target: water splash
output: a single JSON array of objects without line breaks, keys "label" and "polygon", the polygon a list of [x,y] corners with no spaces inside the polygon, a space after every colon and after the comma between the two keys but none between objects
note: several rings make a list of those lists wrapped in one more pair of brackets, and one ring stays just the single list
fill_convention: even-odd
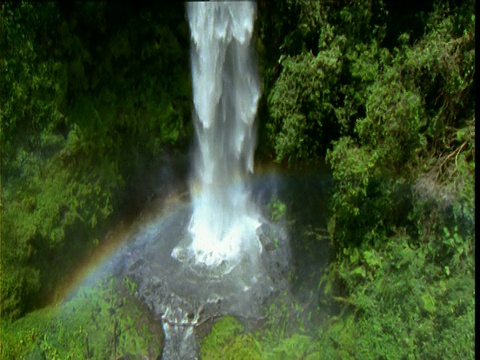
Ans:
[{"label": "water splash", "polygon": [[252,43],[256,6],[254,2],[196,2],[186,4],[191,32],[191,59],[194,107],[194,120],[198,149],[195,159],[195,177],[192,183],[193,213],[189,229],[191,242],[188,246],[180,245],[171,254],[178,259],[204,268],[215,267],[224,273],[229,271],[247,255],[251,257],[261,252],[261,245],[256,234],[258,228],[261,224],[259,213],[252,203],[245,185],[245,179],[253,170],[256,129],[254,123],[260,92],[260,86]]}]

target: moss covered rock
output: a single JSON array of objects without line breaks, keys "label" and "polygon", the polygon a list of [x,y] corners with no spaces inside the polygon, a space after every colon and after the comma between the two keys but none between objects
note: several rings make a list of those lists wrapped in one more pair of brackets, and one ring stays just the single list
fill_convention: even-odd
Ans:
[{"label": "moss covered rock", "polygon": [[156,358],[162,354],[164,339],[161,323],[150,316],[147,308],[132,296],[122,282],[112,278],[107,278],[92,286],[81,286],[71,298],[58,305],[33,312],[12,323],[2,322],[1,359],[83,359]]}]

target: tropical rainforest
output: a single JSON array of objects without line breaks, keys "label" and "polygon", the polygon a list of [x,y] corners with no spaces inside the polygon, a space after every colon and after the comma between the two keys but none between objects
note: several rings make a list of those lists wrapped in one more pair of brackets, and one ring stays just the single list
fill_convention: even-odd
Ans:
[{"label": "tropical rainforest", "polygon": [[[292,287],[313,289],[307,299],[272,303],[266,311],[267,324],[253,332],[232,316],[220,319],[200,342],[201,357],[208,359],[473,359],[475,355],[475,5],[473,0],[425,1],[363,0],[312,1],[283,0],[273,3],[258,0],[256,45],[263,90],[257,115],[258,132],[256,164],[273,164],[288,172],[326,171],[331,180],[321,199],[312,195],[320,191],[313,182],[302,196],[311,199],[308,211],[300,203],[274,198],[270,207],[272,220],[283,222],[292,236],[292,251],[300,269],[291,275]],[[79,266],[100,251],[112,226],[131,221],[156,194],[152,175],[164,157],[177,158],[188,153],[194,140],[189,52],[190,33],[182,2],[41,2],[13,1],[0,3],[1,229],[1,359],[54,359],[113,358],[128,353],[146,356],[161,353],[162,330],[146,320],[141,303],[124,304],[136,286],[126,278],[122,282],[106,281],[95,289],[84,290],[82,303],[78,299],[58,305]],[[61,316],[52,310],[53,304],[66,307]],[[327,262],[319,262],[324,248],[329,248]],[[74,320],[64,314],[75,313]]]}]

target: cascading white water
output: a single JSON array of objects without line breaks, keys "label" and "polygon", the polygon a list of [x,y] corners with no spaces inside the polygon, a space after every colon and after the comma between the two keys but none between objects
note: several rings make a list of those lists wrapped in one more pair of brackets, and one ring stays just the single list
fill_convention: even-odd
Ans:
[{"label": "cascading white water", "polygon": [[260,224],[260,216],[250,200],[249,194],[244,184],[247,175],[253,172],[254,153],[256,132],[254,123],[260,92],[260,87],[252,44],[252,39],[256,7],[255,2],[237,2],[195,2],[186,4],[191,33],[191,59],[194,107],[194,121],[198,147],[195,159],[195,176],[191,186],[193,213],[189,229],[191,241],[187,248],[179,246],[173,252],[173,257],[209,267],[227,266],[222,272],[231,270],[243,256],[261,252],[261,245],[255,233]]}]

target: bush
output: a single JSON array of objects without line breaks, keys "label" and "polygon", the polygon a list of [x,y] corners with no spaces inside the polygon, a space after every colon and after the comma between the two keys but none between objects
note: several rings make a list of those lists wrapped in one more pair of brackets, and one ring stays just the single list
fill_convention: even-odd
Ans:
[{"label": "bush", "polygon": [[135,173],[142,170],[138,164],[147,163],[160,154],[183,146],[191,134],[189,113],[188,28],[184,18],[182,5],[165,10],[159,4],[151,7],[97,3],[66,5],[51,3],[46,5],[27,2],[3,4],[1,9],[2,25],[1,37],[2,67],[1,77],[2,207],[3,222],[2,226],[1,279],[2,294],[1,307],[2,316],[14,318],[55,298],[55,289],[82,258],[95,248],[116,213],[129,204],[122,203],[126,186],[135,178]]}]

